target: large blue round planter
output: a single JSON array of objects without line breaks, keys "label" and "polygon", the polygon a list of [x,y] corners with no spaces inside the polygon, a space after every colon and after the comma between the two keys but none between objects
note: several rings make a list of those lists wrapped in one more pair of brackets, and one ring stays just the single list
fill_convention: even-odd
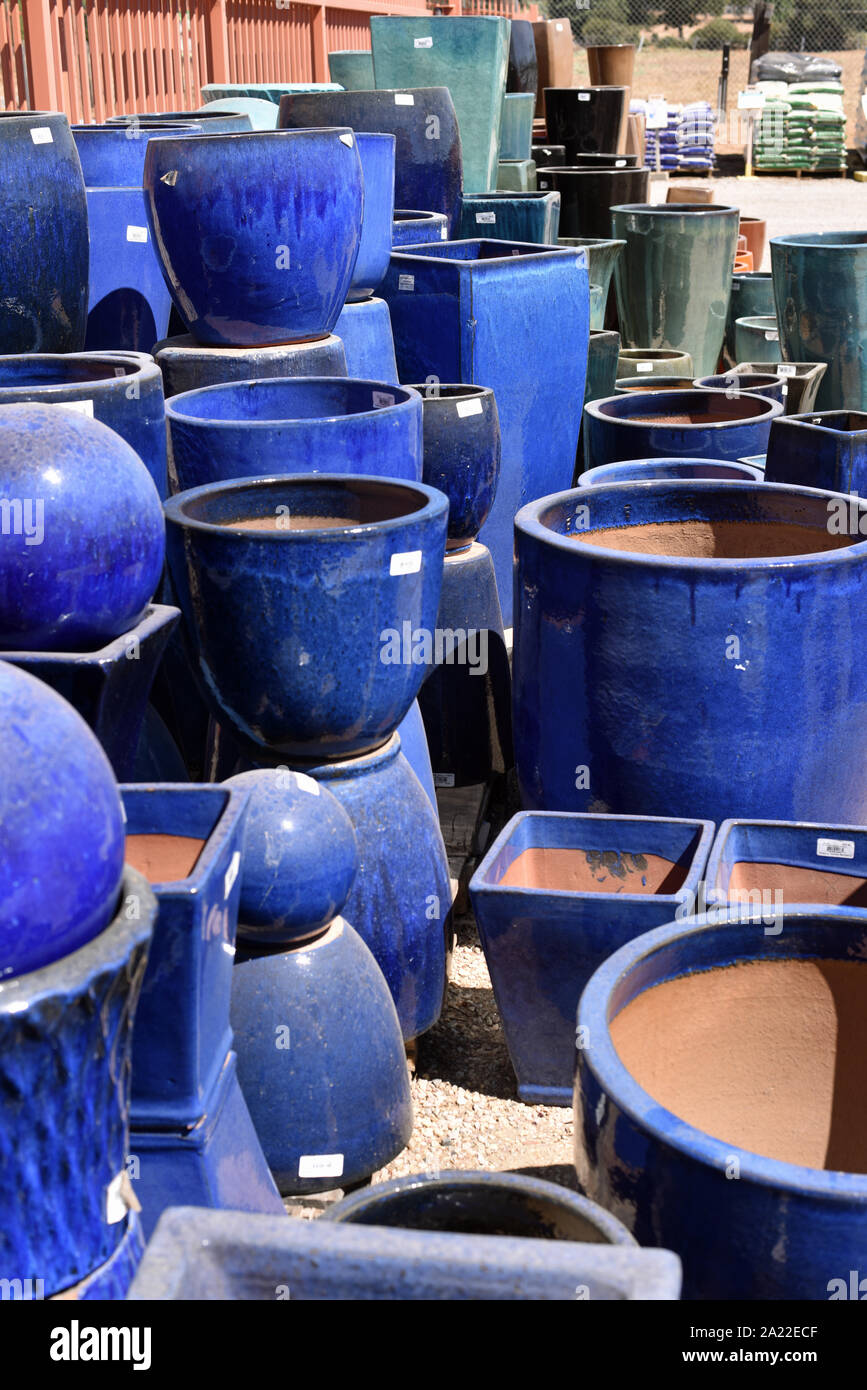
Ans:
[{"label": "large blue round planter", "polygon": [[[276,377],[327,376],[344,377],[348,375],[343,342],[334,334],[313,341],[269,347],[228,349],[202,346],[189,333],[165,339],[155,345],[154,357],[162,373],[166,398],[217,384]],[[381,379],[375,374],[370,379]]]},{"label": "large blue round planter", "polygon": [[815,398],[818,410],[863,410],[867,405],[867,232],[859,231],[801,233],[770,240],[776,313],[783,357],[792,362],[822,362],[828,366]]},{"label": "large blue round planter", "polygon": [[0,318],[0,353],[71,352],[84,347],[88,293],[88,216],[81,166],[66,116],[56,112],[0,112],[0,157],[4,176],[0,188],[0,219],[4,240]]},{"label": "large blue round planter", "polygon": [[729,396],[725,392],[694,389],[686,391],[628,393],[588,402],[584,410],[585,463],[588,468],[619,461],[655,457],[699,457],[731,461],[765,452],[772,421],[783,413],[782,403],[747,394]]},{"label": "large blue round planter", "polygon": [[171,298],[151,239],[142,188],[87,188],[87,201],[90,229],[90,276],[87,329],[84,346],[90,350],[129,350],[150,353],[157,341],[167,334],[171,310]]},{"label": "large blue round planter", "polygon": [[392,244],[394,249],[415,244],[423,244],[448,239],[448,220],[444,214],[418,210],[396,209],[392,229]]},{"label": "large blue round planter", "polygon": [[584,472],[578,479],[577,486],[583,488],[605,483],[628,483],[651,480],[689,480],[702,479],[720,481],[762,481],[764,476],[761,471],[743,462],[719,462],[708,460],[683,458],[638,459],[602,465]]},{"label": "large blue round planter", "polygon": [[231,479],[320,472],[388,476],[419,482],[422,475],[422,402],[416,390],[377,382],[326,377],[308,377],[293,379],[270,379],[218,385],[172,397],[167,406],[173,465],[181,491]]},{"label": "large blue round planter", "polygon": [[[575,1093],[575,1162],[582,1189],[623,1221],[641,1244],[672,1249],[683,1259],[684,1298],[754,1300],[856,1298],[867,1234],[867,1178],[856,1064],[867,972],[867,923],[807,909],[786,913],[772,925],[732,912],[665,925],[623,946],[598,969],[585,988],[578,1011],[578,1064]],[[714,1049],[714,1081],[706,1096],[705,1125],[667,1108],[654,1075],[654,1055],[672,1046],[666,1029],[646,1022],[641,1043],[650,1064],[642,1070],[656,1091],[655,1097],[640,1084],[615,1047],[618,1015],[647,1001],[647,992],[677,982],[681,1065]],[[778,1148],[792,1137],[773,1121],[787,1100],[807,1112],[816,1087],[828,1098],[825,1166],[813,1167],[753,1152],[733,1134],[711,1135],[706,1127],[721,1096],[735,1106],[740,1128],[756,1121],[741,1098],[749,1084],[752,1107],[766,1110],[765,1129]],[[733,1081],[728,1059],[749,1018],[732,1007],[725,1051],[719,1048],[719,1026],[690,1000],[689,978],[708,982],[708,975],[737,974],[747,1008],[750,1001],[763,1020],[758,1106],[754,1074]],[[777,980],[771,967],[784,963],[812,981],[811,1007],[788,1004],[788,1030],[765,1007],[769,995],[780,1005],[793,981]],[[848,992],[836,983],[831,969],[850,973]],[[765,973],[761,1003],[756,997],[760,970]]]},{"label": "large blue round planter", "polygon": [[109,355],[84,353],[72,355],[33,354],[20,357],[0,357],[0,406],[16,402],[31,402],[46,405],[68,403],[85,415],[93,417],[119,434],[144,462],[161,497],[167,492],[165,415],[161,374],[152,360],[123,360]]},{"label": "large blue round planter", "polygon": [[80,948],[105,929],[116,911],[123,869],[124,843],[121,805],[111,768],[98,742],[74,708],[40,680],[0,660],[0,749],[4,770],[0,786],[0,884],[0,979],[38,969]]},{"label": "large blue round planter", "polygon": [[10,504],[0,555],[0,649],[88,651],[131,629],[142,615],[159,582],[164,558],[164,527],[157,490],[140,458],[119,436],[99,421],[83,418],[68,407],[35,404],[6,405],[0,416],[0,469]]},{"label": "large blue round planter", "polygon": [[424,460],[422,476],[426,484],[443,492],[449,498],[448,550],[464,549],[474,540],[489,514],[498,482],[501,451],[499,421],[494,392],[487,387],[462,384],[438,384],[431,386],[423,383],[414,387],[422,395]]},{"label": "large blue round planter", "polygon": [[[834,534],[832,524],[844,499],[837,494],[758,483],[696,481],[601,486],[541,499],[516,516],[516,615],[514,669],[516,758],[524,808],[722,819],[736,816],[861,824],[867,812],[867,791],[857,760],[838,756],[841,748],[857,748],[867,733],[867,659],[851,637],[867,619],[867,504],[852,503],[855,534]],[[813,632],[822,631],[822,661],[817,664]]]},{"label": "large blue round planter", "polygon": [[395,137],[388,134],[356,132],[356,138],[364,182],[364,204],[360,243],[347,298],[351,303],[366,299],[375,293],[385,275],[390,260],[394,209]]},{"label": "large blue round planter", "polygon": [[441,586],[448,504],[444,495],[419,483],[323,474],[215,484],[183,493],[166,503],[169,562],[205,692],[217,719],[227,722],[254,758],[264,749],[301,758],[340,757],[369,750],[384,742],[410,708],[427,670],[395,650],[406,626],[433,631]]},{"label": "large blue round planter", "polygon": [[349,128],[166,139],[149,142],[144,175],[149,223],[166,280],[182,319],[198,341],[215,346],[264,346],[331,333],[347,296],[361,236],[363,181],[355,137]]},{"label": "large blue round planter", "polygon": [[[0,1193],[0,1266],[15,1278],[42,1281],[45,1297],[71,1289],[92,1275],[101,1273],[103,1290],[122,1296],[136,1260],[129,1250],[129,1214],[122,1183],[129,1147],[129,1100],[132,1027],[156,910],[155,899],[142,875],[126,869],[112,919],[101,933],[64,956],[28,973],[0,981],[0,1159],[4,1177]],[[68,858],[61,844],[56,849],[68,863],[57,898],[64,906],[87,861],[87,851],[73,855],[70,835]],[[66,744],[60,728],[51,744],[55,774],[45,770],[53,807],[71,806],[55,773]],[[52,853],[44,839],[52,812],[46,799],[43,814],[33,825],[34,846],[40,843],[39,873]],[[103,1269],[116,1256],[126,1268]],[[46,727],[43,722],[36,737],[43,743]],[[90,787],[82,783],[77,796],[85,796]],[[10,750],[12,762],[20,751]]]},{"label": "large blue round planter", "polygon": [[71,128],[87,188],[142,188],[144,165],[149,140],[203,132],[204,124],[191,120],[187,122],[165,122],[147,121],[123,125],[113,122],[100,125],[76,125]]}]

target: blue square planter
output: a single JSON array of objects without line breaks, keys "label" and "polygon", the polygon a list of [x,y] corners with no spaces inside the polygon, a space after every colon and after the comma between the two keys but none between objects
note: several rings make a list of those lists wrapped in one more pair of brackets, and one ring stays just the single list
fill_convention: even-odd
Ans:
[{"label": "blue square planter", "polygon": [[706,878],[706,900],[708,904],[742,903],[760,908],[767,914],[806,903],[822,905],[823,915],[837,914],[863,917],[867,906],[867,828],[777,821],[731,820],[721,823],[708,858]]},{"label": "blue square planter", "polygon": [[768,441],[765,475],[767,481],[795,484],[844,493],[863,493],[867,488],[867,413],[839,410],[790,416],[773,423]]},{"label": "blue square planter", "polygon": [[585,251],[576,248],[552,249],[525,243],[487,240],[468,240],[436,244],[394,255],[380,293],[389,305],[400,379],[404,382],[424,382],[428,378],[488,386],[496,393],[502,440],[501,473],[493,507],[478,538],[492,553],[505,627],[511,627],[513,530],[514,513],[528,500],[570,487],[581,420],[589,337],[589,287]]},{"label": "blue square planter", "polygon": [[[575,1057],[575,1014],[583,988],[597,967],[620,946],[655,927],[673,920],[682,904],[693,907],[715,829],[710,821],[524,811],[513,818],[491,847],[470,882],[471,900],[521,1098],[525,1103],[571,1105]],[[515,862],[528,851],[555,851],[530,874]],[[533,877],[551,876],[555,882],[593,883],[594,887],[571,889],[528,886]],[[648,855],[669,861],[671,868],[646,863]]]}]

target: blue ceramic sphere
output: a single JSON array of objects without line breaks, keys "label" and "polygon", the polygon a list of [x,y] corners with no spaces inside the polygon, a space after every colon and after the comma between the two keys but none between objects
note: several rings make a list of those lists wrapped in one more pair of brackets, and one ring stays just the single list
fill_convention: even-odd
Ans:
[{"label": "blue ceramic sphere", "polygon": [[424,451],[422,479],[426,484],[443,492],[449,498],[448,550],[465,548],[476,538],[490,511],[499,478],[501,451],[499,420],[494,392],[489,388],[465,384],[442,384],[437,382],[416,385],[423,398],[423,431]]},{"label": "blue ceramic sphere", "polygon": [[353,886],[358,864],[358,849],[351,819],[336,798],[309,776],[282,768],[247,771],[228,779],[225,785],[251,791],[244,834],[238,937],[263,942],[298,941],[318,933],[341,912]]},{"label": "blue ceramic sphere", "polygon": [[47,685],[14,666],[0,660],[0,861],[0,978],[30,972],[76,950],[103,931],[117,910],[124,859],[124,829],[120,797],[111,767],[99,743],[77,712]]},{"label": "blue ceramic sphere", "polygon": [[0,650],[81,651],[96,649],[135,626],[159,583],[164,557],[164,526],[159,495],[142,460],[113,430],[66,407],[23,403],[0,406],[0,475],[3,479],[2,542],[0,549]]},{"label": "blue ceramic sphere", "polygon": [[144,171],[147,213],[154,244],[175,304],[188,329],[200,343],[215,346],[267,346],[331,333],[346,299],[360,243],[363,205],[363,176],[355,136],[349,128],[290,132],[266,131],[150,141]]}]

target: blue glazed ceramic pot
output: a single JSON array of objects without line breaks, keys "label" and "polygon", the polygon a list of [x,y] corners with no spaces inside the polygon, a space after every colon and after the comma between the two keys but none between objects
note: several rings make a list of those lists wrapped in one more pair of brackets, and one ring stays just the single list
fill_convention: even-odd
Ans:
[{"label": "blue glazed ceramic pot", "polygon": [[132,116],[115,116],[108,119],[107,124],[127,126],[132,129],[140,125],[151,126],[189,124],[207,127],[207,134],[226,134],[247,133],[251,131],[252,124],[248,115],[237,109],[229,112],[204,110],[200,109],[191,111],[138,113]]},{"label": "blue glazed ceramic pot", "polygon": [[141,617],[159,582],[164,556],[164,529],[158,493],[141,459],[117,434],[94,419],[83,418],[68,407],[13,403],[0,408],[0,468],[10,502],[0,558],[0,649],[87,651],[129,630]]},{"label": "blue glazed ceramic pot", "polygon": [[432,212],[401,209],[396,209],[392,230],[392,244],[394,248],[429,243],[448,239],[448,219],[444,214]]},{"label": "blue glazed ceramic pot", "polygon": [[733,365],[740,360],[736,354],[734,325],[737,318],[756,315],[773,315],[775,311],[773,284],[771,272],[734,272],[731,281],[731,291],[724,340],[724,354],[727,364]]},{"label": "blue glazed ceramic pot", "polygon": [[696,384],[694,380],[689,377],[651,375],[647,377],[633,376],[620,377],[616,380],[613,394],[617,395],[630,394],[638,392],[679,391],[692,390]]},{"label": "blue glazed ceramic pot", "polygon": [[498,161],[513,159],[531,160],[532,129],[535,100],[535,92],[515,92],[507,91],[503,97],[501,112],[500,135]]},{"label": "blue glazed ceramic pot", "polygon": [[867,407],[867,248],[867,233],[860,231],[795,234],[770,240],[775,302],[783,356],[793,362],[824,362],[828,367],[819,389],[815,405],[822,410],[861,410]]},{"label": "blue glazed ceramic pot", "polygon": [[747,316],[736,319],[734,325],[734,355],[737,360],[748,360],[759,363],[763,361],[774,362],[780,357],[780,337],[775,314]]},{"label": "blue glazed ceramic pot", "polygon": [[388,268],[390,258],[394,205],[395,136],[386,134],[356,132],[356,139],[363,177],[364,194],[362,227],[358,251],[347,298],[350,303],[364,300],[375,294]]},{"label": "blue glazed ceramic pot", "polygon": [[123,866],[122,809],[109,763],[91,732],[70,705],[41,681],[0,661],[0,741],[4,770],[0,791],[0,878],[0,980],[50,966],[52,962],[82,948],[105,929],[117,910]]},{"label": "blue glazed ceramic pot", "polygon": [[[157,902],[142,876],[127,868],[118,894],[112,893],[112,920],[98,935],[50,963],[0,983],[0,1162],[4,1174],[0,1203],[0,1267],[19,1278],[42,1280],[48,1297],[73,1287],[112,1258],[129,1235],[128,1208],[123,1179],[128,1148],[129,1087],[132,1028]],[[92,815],[81,798],[100,794],[97,781],[81,778],[74,803],[58,782],[59,755],[83,737],[77,730],[64,742],[64,730],[57,725],[58,741],[51,743],[53,772],[47,772],[53,806],[64,806],[64,841],[52,854],[45,839],[52,816],[39,819],[39,836],[33,836],[44,890],[47,873],[66,862],[56,902],[69,908],[69,891],[81,880],[82,866],[93,862],[78,840],[78,853],[71,854],[76,832]],[[75,803],[82,804],[77,821],[71,827],[67,819]],[[38,732],[40,747],[46,747],[44,721]],[[17,672],[16,682],[30,679]]]},{"label": "blue glazed ceramic pot", "polygon": [[822,488],[837,492],[858,494],[867,490],[867,415],[843,410],[793,416],[774,423],[768,440],[765,476],[768,481]]},{"label": "blue glazed ceramic pot", "polygon": [[277,104],[271,100],[258,97],[237,96],[239,97],[206,100],[206,105],[197,113],[206,115],[212,112],[228,113],[232,112],[247,115],[252,130],[271,130],[276,128],[279,111]]},{"label": "blue glazed ceramic pot", "polygon": [[359,303],[346,303],[335,326],[335,335],[342,342],[346,360],[346,374],[351,377],[388,383],[398,385],[398,377],[390,315],[386,302],[376,296]]},{"label": "blue glazed ceramic pot", "polygon": [[118,1247],[105,1263],[65,1292],[64,1297],[78,1301],[115,1300],[119,1301],[125,1299],[145,1249],[145,1237],[141,1220],[135,1211],[130,1211],[125,1221],[125,1233]]},{"label": "blue glazed ceramic pot", "polygon": [[444,215],[450,228],[455,228],[462,187],[462,149],[455,107],[447,87],[428,87],[395,91],[361,91],[287,96],[281,101],[279,123],[282,129],[346,125],[357,131],[373,131],[395,135],[395,203],[400,207],[431,210]]},{"label": "blue glazed ceramic pot", "polygon": [[83,415],[90,416],[116,432],[142,459],[162,499],[167,493],[165,413],[161,374],[151,358],[129,360],[106,354],[83,353],[79,354],[35,354],[0,357],[0,406],[12,403],[28,402],[41,405],[70,404]]},{"label": "blue glazed ceramic pot", "polygon": [[863,827],[767,821],[727,820],[719,828],[708,860],[704,898],[692,910],[703,913],[710,904],[743,904],[769,918],[784,910],[805,904],[819,904],[824,915],[863,916],[867,903],[867,832]]},{"label": "blue glazed ceramic pot", "polygon": [[560,201],[559,194],[538,192],[526,193],[493,192],[462,198],[459,237],[470,239],[481,236],[527,243],[531,242],[556,246],[559,227]]},{"label": "blue glazed ceramic pot", "polygon": [[128,1298],[132,1300],[244,1299],[274,1302],[275,1292],[310,1301],[332,1301],[338,1298],[376,1300],[575,1300],[577,1290],[590,1300],[673,1300],[680,1296],[680,1262],[671,1252],[575,1241],[535,1242],[504,1237],[497,1240],[494,1262],[489,1237],[397,1229],[370,1229],[347,1222],[280,1220],[178,1207],[165,1214],[145,1254]]},{"label": "blue glazed ceramic pot", "polygon": [[692,911],[713,837],[712,822],[531,812],[515,815],[491,846],[470,882],[471,900],[517,1082],[519,1099],[532,1104],[571,1105],[575,1052],[575,1014],[582,991],[596,968],[619,946],[650,929],[672,920],[685,902]]},{"label": "blue glazed ceramic pot", "polygon": [[577,487],[589,487],[605,483],[629,483],[650,480],[702,479],[721,481],[762,481],[764,476],[762,471],[743,462],[718,462],[701,459],[669,458],[631,460],[607,464],[586,471],[578,478]]},{"label": "blue glazed ceramic pot", "polygon": [[347,91],[371,90],[375,87],[372,52],[368,50],[336,50],[328,53],[329,74],[336,85]]},{"label": "blue glazed ceramic pot", "polygon": [[772,421],[783,414],[782,403],[754,395],[692,389],[688,391],[647,391],[615,396],[589,403],[585,408],[585,461],[587,468],[608,463],[650,457],[691,457],[733,461],[766,449]]},{"label": "blue glazed ceramic pot", "polygon": [[[623,1220],[641,1244],[662,1244],[682,1257],[686,1299],[826,1299],[847,1297],[849,1274],[862,1260],[867,1228],[867,1194],[859,1086],[852,1068],[863,1011],[867,922],[826,915],[816,908],[785,914],[770,932],[760,919],[697,917],[660,928],[625,945],[597,970],[584,991],[578,1011],[579,1046],[575,1096],[575,1161],[581,1188]],[[677,1044],[658,1011],[664,1000],[675,1000]],[[702,1099],[686,1078],[712,1068]],[[642,1018],[640,1043],[634,1032]]]},{"label": "blue glazed ceramic pot", "polygon": [[204,125],[193,118],[187,122],[131,121],[127,124],[113,123],[71,126],[71,130],[80,161],[86,188],[142,188],[145,157],[149,140],[166,138],[181,134],[203,133]]},{"label": "blue glazed ceramic pot", "polygon": [[256,380],[269,377],[330,376],[342,377],[348,375],[343,344],[337,336],[332,334],[316,341],[259,348],[213,348],[198,344],[191,335],[180,335],[163,340],[155,346],[155,359],[162,372],[166,398],[224,382]]},{"label": "blue glazed ceramic pot", "polygon": [[[854,765],[832,750],[858,746],[867,722],[867,667],[849,634],[858,629],[867,600],[867,540],[856,532],[867,507],[853,501],[855,535],[832,534],[829,522],[843,499],[834,494],[762,483],[697,481],[601,486],[540,500],[516,517],[517,598],[514,661],[516,759],[525,807],[584,811],[604,806],[608,812],[721,820],[733,816],[861,822],[867,812],[867,793]],[[809,634],[813,621],[822,624],[824,658],[818,671]]]},{"label": "blue glazed ceramic pot", "polygon": [[264,346],[330,333],[348,294],[361,234],[363,183],[355,137],[349,129],[296,131],[291,137],[278,130],[150,141],[145,164],[145,185],[148,219],[165,278],[184,323],[199,341],[212,346]]},{"label": "blue glazed ceramic pot", "polygon": [[88,292],[88,218],[82,170],[67,118],[57,112],[0,113],[0,147],[4,180],[0,192],[0,220],[4,236],[3,291],[0,303],[0,354],[79,351],[84,345]]},{"label": "blue glazed ceramic pot", "polygon": [[447,551],[468,547],[478,534],[491,509],[499,476],[501,450],[498,411],[493,391],[485,387],[459,384],[451,385],[421,383],[412,388],[421,394],[423,410],[423,479],[426,484],[443,492],[449,500]]},{"label": "blue glazed ceramic pot", "polygon": [[171,309],[171,299],[150,235],[143,191],[139,188],[112,188],[88,188],[87,197],[90,232],[90,283],[85,347],[90,350],[122,348],[150,353],[157,341],[167,334]]},{"label": "blue glazed ceramic pot", "polygon": [[180,490],[241,478],[313,473],[327,467],[329,473],[388,475],[418,482],[422,475],[422,403],[416,391],[379,382],[329,377],[307,377],[230,383],[172,397],[166,408],[175,476]]},{"label": "blue glazed ceramic pot", "polygon": [[769,372],[741,373],[732,370],[726,373],[697,378],[694,385],[700,389],[722,390],[731,395],[742,393],[753,394],[784,403],[786,394],[786,383],[784,378]]},{"label": "blue glazed ceramic pot", "polygon": [[[589,329],[589,286],[583,252],[507,242],[476,240],[444,243],[394,255],[381,292],[390,307],[399,372],[402,380],[476,383],[492,389],[496,395],[502,442],[501,474],[493,506],[479,538],[492,552],[505,625],[512,624],[513,520],[521,504],[570,484],[581,420],[579,408],[585,383]],[[553,340],[559,345],[555,355],[549,347]]]},{"label": "blue glazed ceramic pot", "polygon": [[3,651],[2,659],[19,666],[57,691],[81,716],[98,739],[118,778],[132,779],[151,687],[173,630],[180,616],[179,609],[164,605],[149,605],[140,621],[120,636],[93,652],[23,651]]},{"label": "blue glazed ceramic pot", "polygon": [[445,496],[421,484],[323,474],[218,484],[181,494],[166,504],[169,561],[203,686],[215,717],[228,723],[253,758],[263,750],[300,757],[343,757],[381,745],[408,711],[423,680],[424,667],[384,660],[392,633],[434,628],[440,592],[448,506]]}]

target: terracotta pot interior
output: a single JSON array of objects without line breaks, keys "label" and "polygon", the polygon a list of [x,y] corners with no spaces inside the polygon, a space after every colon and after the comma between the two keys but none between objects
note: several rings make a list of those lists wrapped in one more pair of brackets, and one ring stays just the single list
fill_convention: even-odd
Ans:
[{"label": "terracotta pot interior", "polygon": [[427,497],[399,484],[364,486],[360,481],[349,487],[323,485],[318,499],[315,487],[261,490],[258,496],[243,488],[233,500],[236,505],[235,515],[230,515],[225,491],[187,502],[182,511],[187,519],[234,530],[283,533],[288,534],[325,528],[349,528],[403,518],[423,510],[427,502]]},{"label": "terracotta pot interior", "polygon": [[[665,390],[689,390],[696,389],[693,381],[687,378],[663,378],[650,376],[647,380],[637,377],[619,379],[616,383],[617,389],[632,394],[657,392]],[[660,384],[664,380],[666,385]]]},{"label": "terracotta pot interior", "polygon": [[736,901],[740,895],[742,901],[758,903],[759,899],[748,895],[760,892],[780,895],[769,900],[785,904],[804,903],[818,903],[827,905],[867,907],[867,879],[858,875],[841,873],[810,866],[794,866],[771,862],[737,861],[732,868],[727,889],[729,901]]},{"label": "terracotta pot interior", "polygon": [[867,1041],[867,965],[854,961],[765,959],[716,968],[667,981],[640,993],[611,1023],[612,1040],[621,1060],[640,1086],[657,1102],[680,1119],[724,1143],[770,1158],[813,1168],[867,1173],[867,1108],[864,1104],[863,1060]]},{"label": "terracotta pot interior", "polygon": [[722,409],[716,410],[703,410],[641,415],[635,418],[643,425],[654,425],[679,426],[729,423],[740,417],[727,410]]},{"label": "terracotta pot interior", "polygon": [[660,895],[673,895],[681,887],[688,873],[691,853],[677,863],[659,855],[610,850],[533,847],[522,851],[499,879],[500,886],[583,893]]},{"label": "terracotta pot interior", "polygon": [[185,879],[193,872],[206,841],[200,838],[160,833],[140,833],[126,835],[125,861],[141,873],[152,883],[172,882]]},{"label": "terracotta pot interior", "polygon": [[785,522],[749,522],[721,520],[692,519],[617,527],[605,527],[590,531],[571,532],[569,538],[580,544],[633,553],[692,559],[729,559],[772,558],[814,554],[843,548],[857,542],[859,537],[832,534],[815,526],[803,526]]}]

